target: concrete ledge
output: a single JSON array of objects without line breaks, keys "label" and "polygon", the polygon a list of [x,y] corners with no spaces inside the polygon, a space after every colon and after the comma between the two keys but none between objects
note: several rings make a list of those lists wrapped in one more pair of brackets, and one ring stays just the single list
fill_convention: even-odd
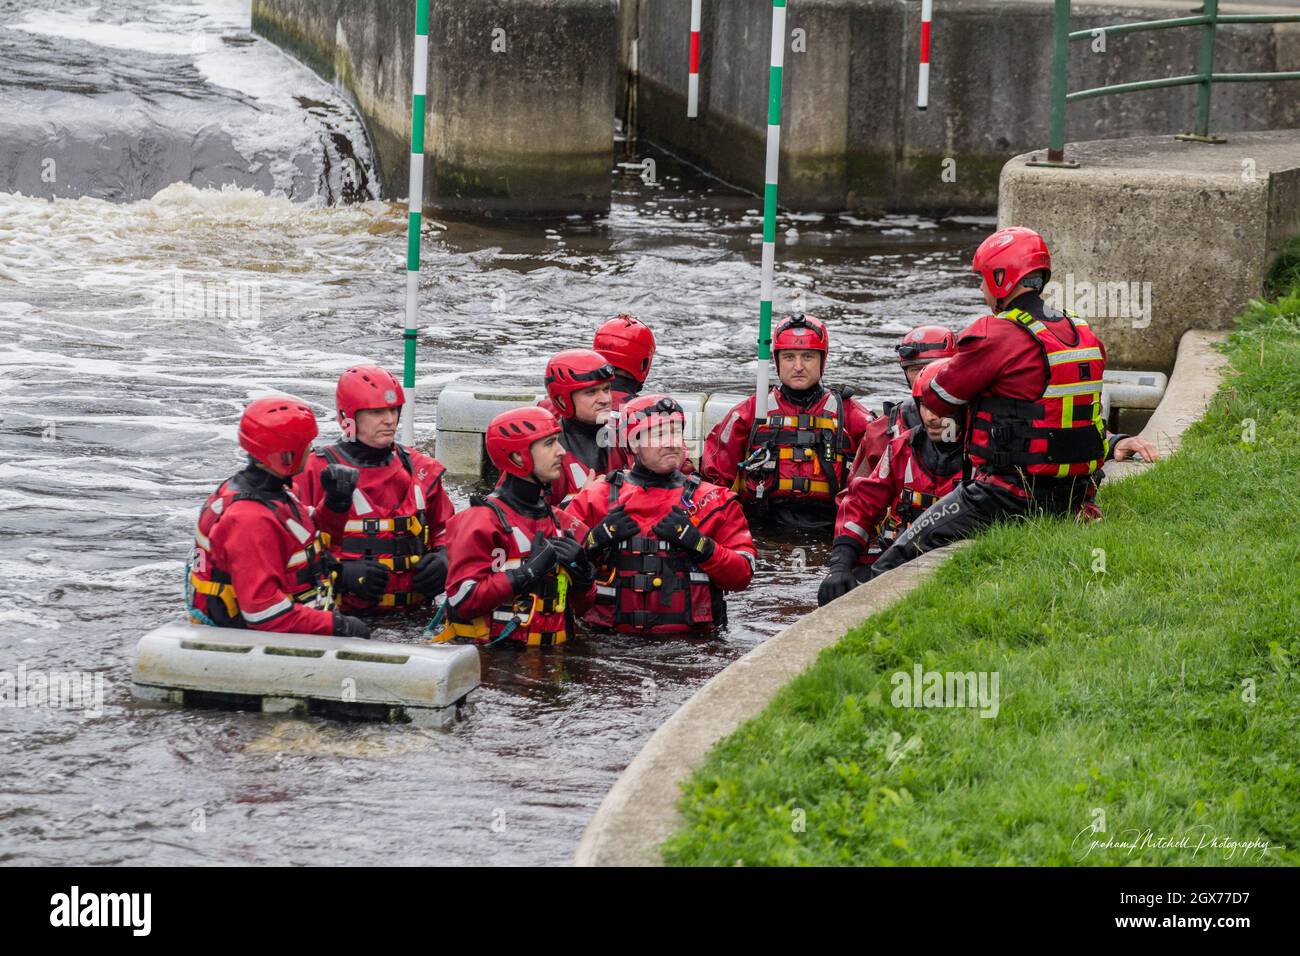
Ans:
[{"label": "concrete ledge", "polygon": [[1105,342],[1111,365],[1148,369],[1171,368],[1180,338],[1190,328],[1225,329],[1262,290],[1267,271],[1290,237],[1300,234],[1300,129],[1228,134],[1226,143],[1214,145],[1177,141],[1169,137],[1146,137],[1067,144],[1066,158],[1080,162],[1078,170],[1025,165],[1037,153],[1018,156],[1007,163],[1001,175],[999,226],[1023,225],[1042,231],[1053,254],[1053,273],[1047,297],[1057,305],[1075,310],[1090,322]]},{"label": "concrete ledge", "polygon": [[[1227,333],[1193,330],[1184,334],[1179,344],[1174,373],[1170,378],[1163,399],[1139,435],[1156,445],[1163,458],[1178,451],[1184,433],[1191,424],[1202,418],[1219,387],[1228,358],[1216,347],[1227,339]],[[1131,476],[1146,470],[1150,465],[1144,461],[1110,462],[1105,469],[1107,482]]]},{"label": "concrete ledge", "polygon": [[[813,611],[727,667],[690,698],[654,734],[611,789],[587,827],[575,857],[575,866],[662,866],[659,848],[680,823],[677,807],[683,782],[701,765],[713,745],[759,714],[788,682],[811,666],[823,649],[837,643],[848,630],[910,593],[955,551],[969,542],[960,542],[922,556],[859,587],[826,606]],[[1164,397],[1142,434],[1165,454],[1175,451],[1186,428],[1203,415],[1220,382],[1226,359],[1215,347],[1226,333],[1194,331],[1185,334]],[[1146,464],[1112,463],[1106,467],[1107,482],[1145,471]]]}]

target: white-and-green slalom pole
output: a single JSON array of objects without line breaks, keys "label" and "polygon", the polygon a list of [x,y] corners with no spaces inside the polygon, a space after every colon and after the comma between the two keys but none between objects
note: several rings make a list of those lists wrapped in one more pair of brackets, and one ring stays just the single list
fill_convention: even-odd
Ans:
[{"label": "white-and-green slalom pole", "polygon": [[[760,325],[757,345],[758,351],[755,422],[765,421],[769,388],[769,364],[771,360],[771,347],[778,177],[780,144],[780,126],[784,51],[785,47],[786,0],[773,0],[768,105],[768,124],[766,158],[760,304]],[[764,484],[760,481],[757,493],[761,496]]]},{"label": "white-and-green slalom pole", "polygon": [[401,423],[402,442],[409,445],[414,439],[416,342],[417,336],[422,201],[424,172],[424,142],[428,64],[428,34],[429,12],[428,0],[416,0],[411,123],[410,175],[409,180],[406,304],[404,338],[404,363],[403,386],[405,393],[405,405]]}]

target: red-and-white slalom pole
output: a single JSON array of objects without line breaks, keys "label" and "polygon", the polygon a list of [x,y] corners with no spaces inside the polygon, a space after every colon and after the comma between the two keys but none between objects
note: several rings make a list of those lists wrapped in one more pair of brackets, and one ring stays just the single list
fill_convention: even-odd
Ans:
[{"label": "red-and-white slalom pole", "polygon": [[702,0],[691,0],[690,38],[687,117],[692,119],[698,117],[699,77],[700,43],[700,33]]},{"label": "red-and-white slalom pole", "polygon": [[920,35],[920,54],[917,107],[921,110],[925,110],[928,105],[931,33],[932,9],[932,0],[922,0]]}]

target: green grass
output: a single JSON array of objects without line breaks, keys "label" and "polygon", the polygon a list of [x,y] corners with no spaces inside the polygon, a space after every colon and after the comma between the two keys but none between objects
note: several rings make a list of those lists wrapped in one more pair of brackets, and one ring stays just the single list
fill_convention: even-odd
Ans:
[{"label": "green grass", "polygon": [[[1271,302],[1253,302],[1227,344],[1231,369],[1204,420],[1189,429],[1180,452],[1141,475],[1101,490],[1105,521],[1087,526],[1048,518],[997,527],[952,558],[904,602],[863,622],[776,696],[764,713],[721,742],[683,790],[684,826],[662,847],[667,863],[687,865],[819,865],[1072,864],[1211,865],[1300,863],[1300,531],[1300,258],[1291,259],[1288,290]],[[889,676],[918,662],[927,670],[999,672],[1000,713],[984,720],[974,710],[895,708]],[[1152,838],[1188,839],[1187,847],[1091,850],[1090,840],[1141,841],[1148,830]],[[1193,847],[1212,837],[1274,843],[1268,852]],[[1106,833],[1088,829],[1104,812]]]}]

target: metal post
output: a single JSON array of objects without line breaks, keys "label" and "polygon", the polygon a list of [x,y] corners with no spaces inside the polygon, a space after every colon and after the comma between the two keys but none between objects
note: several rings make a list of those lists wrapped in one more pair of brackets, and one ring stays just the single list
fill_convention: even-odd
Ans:
[{"label": "metal post", "polygon": [[1031,160],[1027,165],[1072,168],[1077,168],[1078,164],[1064,159],[1069,51],[1069,23],[1071,11],[1071,0],[1055,0],[1055,9],[1053,39],[1051,101],[1049,124],[1049,147],[1046,161],[1038,159]]},{"label": "metal post", "polygon": [[1193,133],[1176,135],[1175,139],[1206,143],[1225,143],[1225,138],[1209,135],[1209,118],[1213,81],[1214,53],[1217,30],[1218,0],[1204,0],[1204,15],[1207,19],[1202,29],[1199,63],[1200,82],[1198,92],[1196,125]]}]

